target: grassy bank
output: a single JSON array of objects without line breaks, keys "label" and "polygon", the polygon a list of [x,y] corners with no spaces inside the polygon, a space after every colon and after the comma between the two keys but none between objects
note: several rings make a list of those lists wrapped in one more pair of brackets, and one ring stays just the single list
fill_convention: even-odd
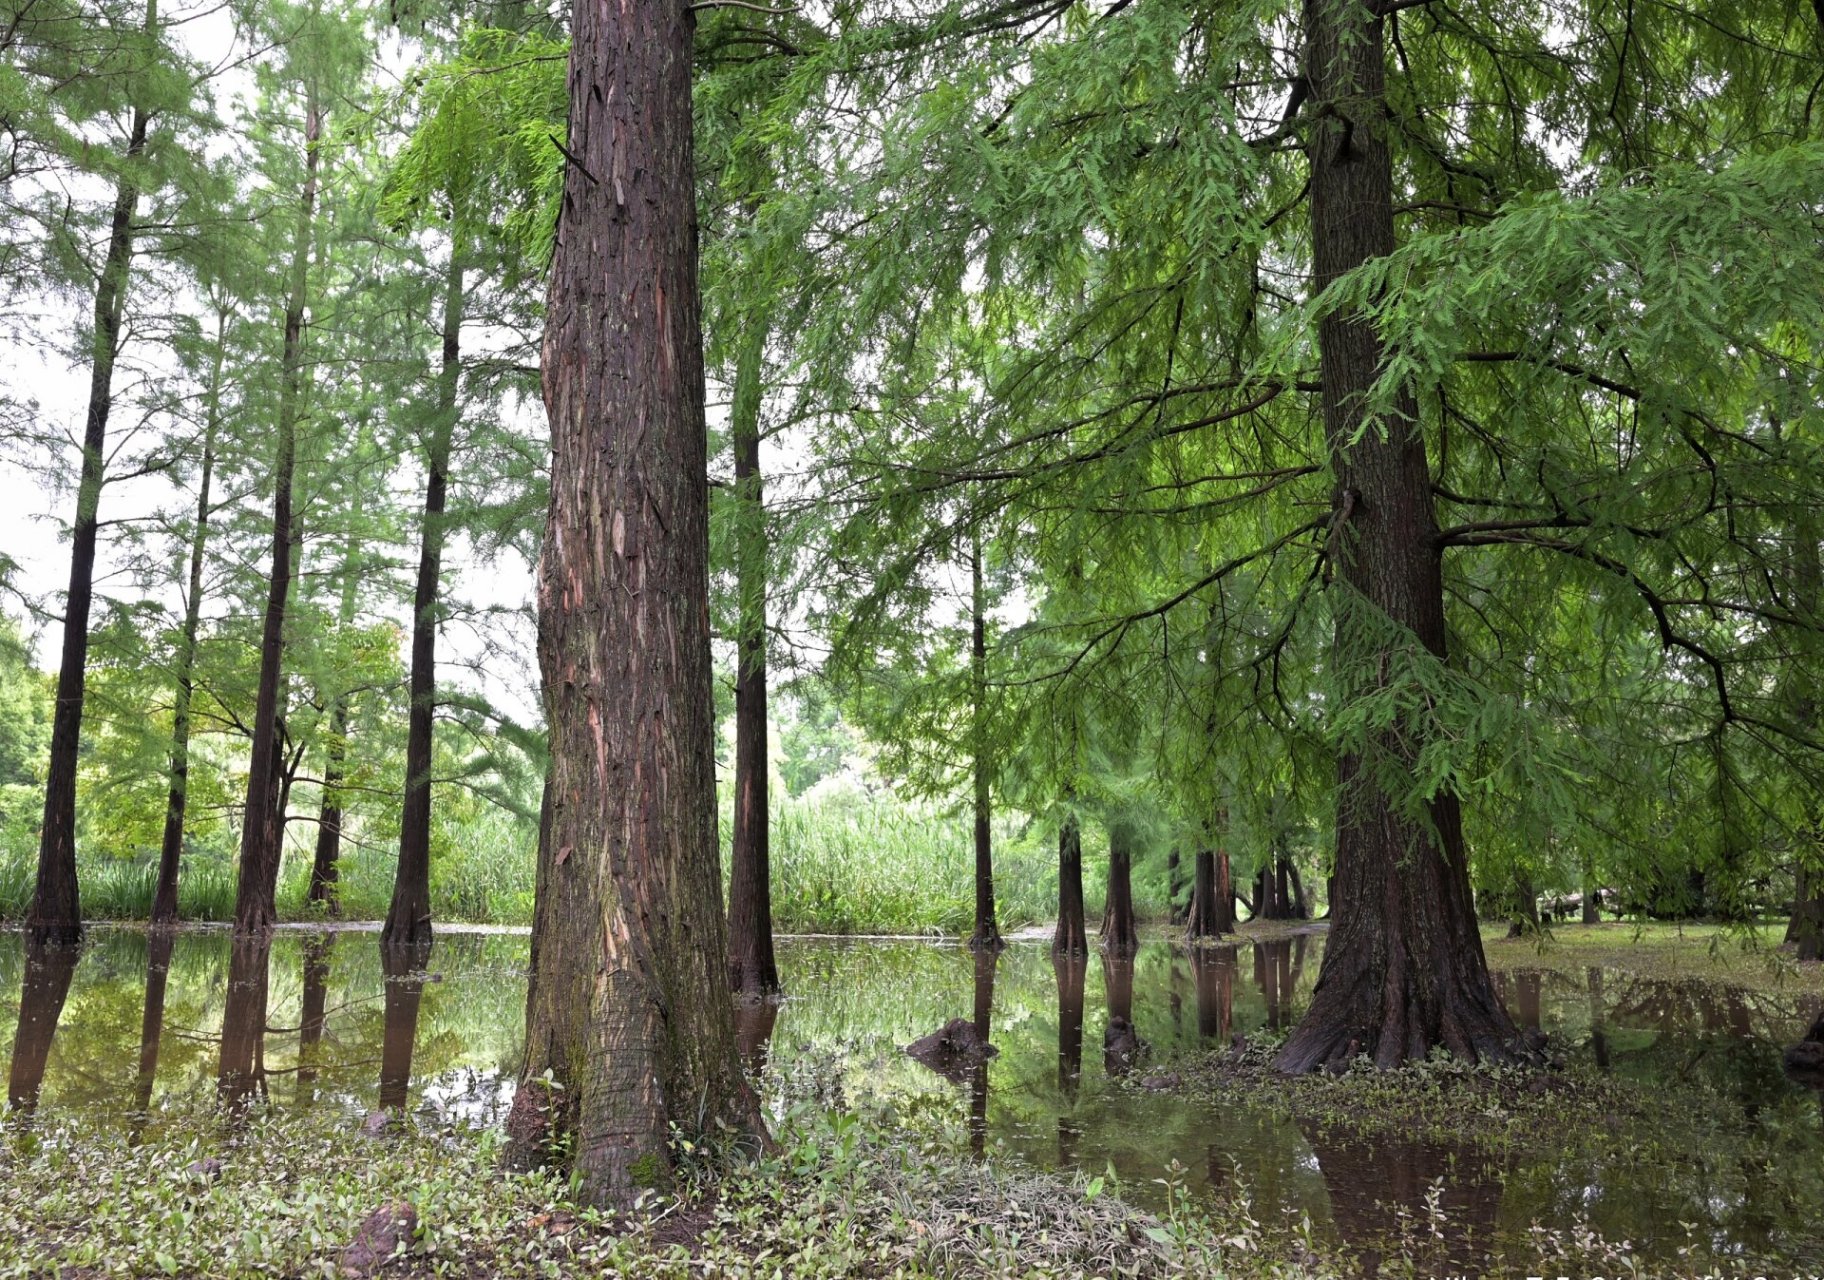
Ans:
[{"label": "grassy bank", "polygon": [[802,1278],[865,1276],[1177,1277],[1312,1274],[1265,1260],[1243,1208],[1218,1218],[1180,1201],[1163,1217],[1129,1209],[1103,1182],[998,1170],[969,1160],[941,1135],[914,1140],[877,1122],[796,1107],[775,1124],[776,1151],[717,1166],[685,1153],[679,1194],[617,1221],[572,1203],[556,1178],[502,1173],[492,1131],[404,1127],[381,1139],[363,1138],[354,1117],[260,1109],[238,1130],[200,1106],[194,1115],[161,1118],[139,1146],[74,1127],[30,1132],[21,1120],[0,1158],[0,1276],[236,1276],[372,1274],[344,1252],[367,1215],[385,1206],[410,1203],[417,1223],[381,1274],[484,1277],[613,1276],[636,1280],[707,1275]]}]

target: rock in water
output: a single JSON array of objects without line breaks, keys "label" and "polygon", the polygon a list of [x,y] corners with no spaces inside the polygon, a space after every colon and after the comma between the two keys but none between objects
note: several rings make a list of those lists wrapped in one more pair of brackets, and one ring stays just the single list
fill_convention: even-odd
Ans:
[{"label": "rock in water", "polygon": [[957,1017],[936,1031],[906,1046],[904,1050],[907,1055],[952,1080],[960,1080],[970,1067],[977,1065],[996,1055],[998,1050],[984,1039],[970,1020]]},{"label": "rock in water", "polygon": [[371,1276],[392,1257],[402,1244],[408,1247],[415,1236],[418,1223],[417,1211],[410,1202],[397,1201],[373,1212],[358,1227],[353,1240],[343,1249],[339,1259],[338,1269],[341,1276],[354,1278]]}]

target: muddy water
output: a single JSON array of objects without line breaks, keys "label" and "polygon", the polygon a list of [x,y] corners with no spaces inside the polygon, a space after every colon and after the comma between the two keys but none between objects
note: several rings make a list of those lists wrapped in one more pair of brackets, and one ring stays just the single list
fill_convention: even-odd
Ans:
[{"label": "muddy water", "polygon": [[[1573,1156],[1496,1160],[1415,1135],[1348,1144],[1265,1109],[1216,1105],[1169,1086],[1173,1058],[1293,1023],[1310,997],[1323,941],[1319,935],[1193,956],[1153,943],[1131,964],[1055,963],[1044,944],[1017,944],[991,963],[958,948],[912,942],[780,940],[779,961],[791,997],[782,1007],[743,1012],[742,1054],[773,1100],[810,1093],[948,1121],[986,1158],[1116,1175],[1123,1195],[1156,1204],[1174,1183],[1194,1195],[1245,1186],[1260,1220],[1308,1224],[1317,1239],[1374,1248],[1400,1219],[1430,1223],[1443,1260],[1466,1269],[1525,1253],[1529,1232],[1594,1230],[1667,1267],[1694,1230],[1715,1250],[1824,1266],[1824,1114],[1819,1097],[1784,1078],[1779,1054],[1816,1016],[1817,997],[1648,980],[1614,971],[1501,973],[1499,983],[1516,1021],[1545,1032],[1564,1057],[1646,1083],[1673,1079],[1704,1084],[1714,1107],[1769,1142],[1740,1148],[1611,1150],[1583,1141]],[[378,1108],[493,1124],[509,1102],[523,1009],[527,939],[522,935],[442,932],[426,971],[387,978],[373,934],[283,932],[267,954],[238,951],[221,932],[186,933],[163,945],[134,932],[97,930],[75,964],[28,955],[18,934],[0,934],[0,1036],[14,1109],[68,1112],[129,1133],[201,1095],[340,1109],[354,1118]],[[970,1020],[1000,1051],[986,1066],[964,1062],[936,1072],[900,1049],[955,1017]]]}]

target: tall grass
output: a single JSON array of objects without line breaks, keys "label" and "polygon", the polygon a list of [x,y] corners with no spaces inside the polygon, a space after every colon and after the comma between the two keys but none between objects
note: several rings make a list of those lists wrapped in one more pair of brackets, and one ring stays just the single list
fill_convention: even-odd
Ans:
[{"label": "tall grass", "polygon": [[[771,840],[772,899],[775,929],[790,933],[965,933],[972,927],[974,896],[972,827],[969,814],[886,795],[849,791],[775,803]],[[506,813],[491,809],[464,823],[440,826],[433,844],[431,880],[432,913],[437,920],[524,925],[531,922],[535,877],[535,831]],[[1017,815],[1001,815],[994,823],[995,882],[999,921],[1004,930],[1051,919],[1056,910],[1057,876],[1054,833]],[[157,873],[151,852],[135,860],[85,856],[78,862],[84,915],[93,920],[134,920],[148,917]],[[390,901],[396,856],[390,842],[365,843],[351,833],[340,862],[339,892],[344,920],[383,919]],[[194,850],[185,859],[180,885],[180,914],[186,920],[221,921],[232,918],[236,879],[235,859],[225,852]],[[27,912],[35,869],[35,840],[0,840],[0,920],[19,920]],[[310,849],[291,846],[282,863],[276,903],[282,918],[307,921],[323,914],[306,902]],[[1102,883],[1096,850],[1086,851],[1086,880],[1092,898],[1099,898]],[[732,823],[726,795],[721,825],[725,866]]]},{"label": "tall grass", "polygon": [[[772,909],[775,928],[782,932],[872,933],[962,933],[972,928],[974,908],[973,830],[969,815],[885,796],[852,792],[778,802],[773,806],[770,848]],[[1003,817],[994,823],[995,881],[998,920],[1003,930],[1050,919],[1055,912],[1057,877],[1055,854],[1043,832],[1027,829],[1023,819]],[[725,861],[733,822],[725,812],[722,825]]]}]

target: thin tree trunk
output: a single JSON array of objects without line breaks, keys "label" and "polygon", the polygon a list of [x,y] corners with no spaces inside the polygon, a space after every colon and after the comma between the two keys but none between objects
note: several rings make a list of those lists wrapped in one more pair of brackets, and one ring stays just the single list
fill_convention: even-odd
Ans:
[{"label": "thin tree trunk", "polygon": [[[1799,961],[1824,960],[1824,862],[1816,861],[1824,857],[1824,806],[1813,803],[1804,824],[1799,859],[1795,867],[1795,896],[1785,941],[1794,944]],[[1795,612],[1814,629],[1824,622],[1824,565],[1821,560],[1816,516],[1809,508],[1799,510],[1794,523],[1795,552],[1792,579]],[[1800,665],[1797,677],[1804,683],[1794,717],[1800,727],[1810,733],[1818,724],[1814,663]],[[1808,637],[1801,641],[1809,645],[1816,643]]]},{"label": "thin tree trunk", "polygon": [[1110,853],[1105,908],[1100,934],[1099,945],[1109,956],[1130,957],[1138,950],[1138,933],[1131,887],[1132,831],[1126,820],[1117,819],[1109,824]]},{"label": "thin tree trunk", "polygon": [[762,1001],[779,990],[770,905],[770,823],[766,617],[768,546],[760,452],[766,322],[751,320],[738,354],[730,422],[737,510],[736,563],[738,601],[734,799],[729,906],[729,981],[744,1002]]},{"label": "thin tree trunk", "polygon": [[1310,910],[1301,875],[1294,861],[1287,859],[1282,862],[1290,885],[1290,896],[1287,903],[1289,919],[1306,920],[1310,918]]},{"label": "thin tree trunk", "polygon": [[174,926],[178,916],[178,884],[186,819],[191,713],[194,689],[194,668],[198,639],[217,432],[219,425],[221,380],[225,354],[226,312],[219,316],[205,416],[205,432],[195,520],[190,541],[185,619],[179,648],[166,816],[149,927],[156,931]]},{"label": "thin tree trunk", "polygon": [[972,754],[975,884],[975,921],[970,943],[972,949],[1000,950],[1005,944],[998,929],[993,879],[991,832],[991,801],[987,733],[985,603],[979,534],[971,547],[971,572],[972,576],[971,619]]},{"label": "thin tree trunk", "polygon": [[[1531,1057],[1493,992],[1472,905],[1459,804],[1449,792],[1432,800],[1429,823],[1403,817],[1377,763],[1349,751],[1339,759],[1336,871],[1338,898],[1313,1004],[1278,1054],[1279,1069],[1298,1074],[1366,1051],[1382,1068],[1425,1056],[1438,1044],[1465,1059],[1511,1060]],[[1332,545],[1340,567],[1333,660],[1346,699],[1418,657],[1441,661],[1447,658],[1440,551],[1417,403],[1408,392],[1386,417],[1367,418],[1364,405],[1384,362],[1372,320],[1354,311],[1334,311],[1318,321],[1324,429],[1338,485]],[[1315,289],[1394,250],[1392,157],[1387,139],[1383,21],[1354,0],[1307,0],[1305,27],[1311,97],[1325,112],[1311,124],[1307,144]],[[1409,767],[1421,745],[1403,725],[1384,730],[1374,755]],[[1400,654],[1385,640],[1389,621],[1406,630],[1424,653]]]},{"label": "thin tree trunk", "polygon": [[1088,952],[1082,871],[1081,831],[1077,819],[1072,816],[1065,819],[1059,829],[1059,912],[1052,947],[1054,954],[1065,956],[1086,956]]},{"label": "thin tree trunk", "polygon": [[305,125],[305,173],[290,271],[284,329],[273,504],[270,581],[263,621],[251,759],[240,850],[234,930],[237,937],[268,936],[276,923],[276,888],[283,837],[283,813],[276,772],[262,765],[279,755],[284,624],[293,573],[293,550],[299,532],[294,526],[293,500],[297,423],[303,376],[303,330],[317,189],[321,117],[313,90],[307,94]]},{"label": "thin tree trunk", "polygon": [[[59,670],[54,702],[37,873],[26,925],[33,940],[45,945],[74,945],[81,940],[81,919],[75,844],[75,803],[101,493],[104,483],[106,431],[113,404],[112,375],[122,342],[121,327],[128,287],[139,191],[132,171],[146,144],[150,116],[135,107],[125,154],[125,173],[117,186],[108,243],[94,298],[91,375],[78,486]],[[150,36],[157,27],[156,3],[148,3],[143,31]]]},{"label": "thin tree trunk", "polygon": [[347,740],[349,716],[345,698],[339,696],[332,700],[329,735],[326,743],[322,795],[313,860],[307,894],[307,902],[321,905],[330,917],[341,915],[339,895],[339,861],[343,820],[344,816],[340,791],[345,778]]},{"label": "thin tree trunk", "polygon": [[419,564],[415,583],[405,784],[394,887],[382,935],[382,947],[410,952],[426,951],[413,967],[423,967],[431,943],[430,858],[437,632],[441,581],[441,556],[446,537],[444,514],[453,440],[460,413],[460,339],[465,307],[466,236],[460,219],[454,219],[445,282],[438,403],[426,450],[427,474]]},{"label": "thin tree trunk", "polygon": [[1189,909],[1188,901],[1181,909],[1179,896],[1183,886],[1180,849],[1175,844],[1168,852],[1167,868],[1168,880],[1168,922],[1174,926],[1183,925],[1188,917]]},{"label": "thin tree trunk", "polygon": [[645,1188],[669,1184],[671,1127],[692,1138],[732,1131],[764,1140],[764,1127],[736,1051],[718,851],[708,599],[707,470],[690,85],[694,20],[685,0],[645,0],[637,5],[578,5],[573,11],[568,155],[542,365],[553,452],[548,525],[539,577],[540,652],[551,744],[546,835],[541,842],[525,1047],[509,1131],[510,1160],[550,1158],[555,1124],[583,1201],[623,1206]]},{"label": "thin tree trunk", "polygon": [[[330,917],[341,915],[338,888],[340,851],[344,814],[341,790],[345,778],[350,715],[347,692],[337,687],[329,698],[329,733],[327,737],[317,835],[306,901],[321,905]],[[345,634],[352,625],[356,611],[358,578],[356,548],[352,537],[345,543],[341,568],[342,590],[338,613],[338,632]]]}]

